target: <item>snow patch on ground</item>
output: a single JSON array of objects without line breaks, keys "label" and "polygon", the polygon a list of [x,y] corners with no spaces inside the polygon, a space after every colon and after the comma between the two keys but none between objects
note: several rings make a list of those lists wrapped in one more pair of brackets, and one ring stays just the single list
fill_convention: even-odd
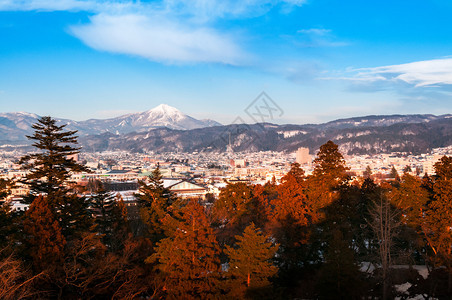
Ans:
[{"label": "snow patch on ground", "polygon": [[407,282],[399,285],[394,285],[394,289],[395,288],[397,292],[405,294],[409,294],[408,290],[412,285],[411,283]]}]

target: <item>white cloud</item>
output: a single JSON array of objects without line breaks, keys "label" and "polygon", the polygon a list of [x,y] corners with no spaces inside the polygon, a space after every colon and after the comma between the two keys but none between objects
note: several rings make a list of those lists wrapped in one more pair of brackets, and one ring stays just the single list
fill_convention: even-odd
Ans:
[{"label": "white cloud", "polygon": [[244,55],[234,41],[226,35],[206,27],[191,28],[158,16],[151,17],[134,14],[116,16],[102,14],[92,17],[90,24],[72,27],[73,34],[89,46],[97,50],[140,56],[155,61],[171,63],[204,62],[216,62],[233,65],[238,64]]},{"label": "white cloud", "polygon": [[90,10],[94,9],[97,5],[97,3],[93,1],[75,0],[57,0],[59,1],[51,0],[0,0],[0,11],[29,11],[33,10],[52,11],[57,11]]},{"label": "white cloud", "polygon": [[327,29],[311,28],[309,29],[304,29],[298,30],[298,33],[311,34],[320,36],[324,36],[330,34],[331,32],[331,30]]},{"label": "white cloud", "polygon": [[234,0],[164,0],[165,6],[171,10],[190,14],[200,20],[205,20],[221,18],[234,18],[253,17],[262,15],[268,12],[272,8],[280,4],[285,6],[284,9],[302,6],[307,0],[240,0],[242,1]]},{"label": "white cloud", "polygon": [[297,31],[298,35],[294,41],[295,44],[302,47],[309,47],[307,48],[316,47],[337,47],[346,46],[349,44],[342,41],[338,41],[336,37],[335,37],[330,29],[314,28],[308,29],[302,29]]},{"label": "white cloud", "polygon": [[250,17],[260,15],[266,13],[271,8],[280,4],[290,7],[298,7],[304,4],[307,0],[244,0],[240,1],[236,0],[166,0],[154,1],[118,0],[0,0],[0,11],[28,11],[32,10],[59,11],[67,10],[72,11],[83,11],[100,12],[123,11],[140,10],[159,10],[163,13],[185,15],[189,15],[200,18],[213,19],[227,17]]},{"label": "white cloud", "polygon": [[153,61],[169,63],[221,63],[235,65],[241,65],[247,55],[233,34],[221,32],[215,29],[215,20],[229,18],[248,18],[263,15],[276,6],[293,7],[301,6],[306,0],[167,0],[145,1],[123,0],[0,0],[0,10],[19,11],[86,11],[94,14],[88,24],[71,26],[71,33],[89,46],[97,50],[143,57]]},{"label": "white cloud", "polygon": [[343,76],[324,78],[327,79],[336,79],[356,81],[379,82],[387,82],[394,83],[401,82],[419,87],[446,85],[452,85],[452,58],[445,58],[439,59],[421,61],[403,64],[385,66],[370,68],[351,69],[347,71],[348,75]]}]

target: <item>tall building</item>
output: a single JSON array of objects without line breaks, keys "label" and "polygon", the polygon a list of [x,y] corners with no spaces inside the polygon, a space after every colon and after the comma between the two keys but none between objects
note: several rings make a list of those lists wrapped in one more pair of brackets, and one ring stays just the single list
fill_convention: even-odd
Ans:
[{"label": "tall building", "polygon": [[309,164],[311,161],[311,157],[309,153],[309,148],[299,147],[296,153],[296,162],[300,164],[300,165]]}]

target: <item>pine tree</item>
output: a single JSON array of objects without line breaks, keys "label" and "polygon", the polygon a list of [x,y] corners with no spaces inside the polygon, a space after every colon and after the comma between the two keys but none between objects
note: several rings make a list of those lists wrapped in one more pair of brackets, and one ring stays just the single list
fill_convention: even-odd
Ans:
[{"label": "pine tree", "polygon": [[28,171],[23,181],[30,188],[30,194],[25,200],[30,203],[39,195],[44,195],[56,219],[60,224],[64,236],[67,238],[90,227],[91,223],[87,209],[88,205],[87,201],[82,197],[78,197],[72,189],[73,184],[70,180],[72,172],[90,172],[89,169],[78,163],[73,159],[69,157],[78,153],[80,148],[73,147],[77,142],[76,131],[64,131],[65,125],[56,125],[57,121],[49,117],[41,117],[32,127],[35,131],[32,136],[27,136],[28,139],[34,141],[33,146],[39,150],[39,152],[26,155],[19,160],[22,165],[22,169]]},{"label": "pine tree", "polygon": [[411,173],[412,171],[411,166],[410,165],[406,165],[406,166],[403,170],[404,173]]},{"label": "pine tree", "polygon": [[314,160],[315,167],[312,175],[307,178],[307,195],[309,203],[313,209],[313,222],[318,222],[322,217],[321,209],[337,199],[337,188],[348,181],[349,177],[346,173],[348,169],[346,166],[345,161],[342,155],[338,150],[338,146],[331,141],[329,141],[321,146],[316,158]]},{"label": "pine tree", "polygon": [[304,181],[305,179],[303,171],[298,163],[293,163],[291,169],[281,180],[281,184],[277,186],[278,197],[271,203],[273,208],[272,217],[273,221],[278,222],[283,222],[289,218],[293,219],[301,226],[306,226],[310,222],[310,218],[309,214],[312,209],[306,205],[308,205],[305,193],[306,185]]},{"label": "pine tree", "polygon": [[279,246],[269,241],[269,237],[263,235],[259,229],[253,223],[244,229],[243,234],[235,237],[237,242],[235,247],[226,246],[225,252],[229,258],[229,268],[228,273],[230,277],[230,288],[229,295],[234,298],[240,299],[264,292],[271,291],[271,284],[268,279],[275,276],[279,269],[271,263]]},{"label": "pine tree", "polygon": [[315,259],[323,262],[327,252],[331,250],[330,244],[334,239],[333,233],[340,235],[343,243],[349,248],[354,250],[353,254],[356,260],[368,260],[371,249],[373,235],[367,224],[369,217],[369,209],[373,203],[369,196],[369,193],[375,192],[376,186],[370,178],[367,178],[361,187],[353,185],[343,185],[338,190],[339,194],[338,199],[323,209],[325,216],[321,223],[315,224],[314,236],[310,239],[313,245],[311,249],[319,249],[313,253],[320,253],[319,257]]},{"label": "pine tree", "polygon": [[94,217],[95,221],[94,221],[97,226],[95,230],[103,235],[102,242],[112,251],[118,250],[122,243],[121,239],[125,238],[127,230],[127,214],[124,202],[118,193],[119,198],[111,193],[105,190],[101,184],[97,191],[90,199],[90,208]]},{"label": "pine tree", "polygon": [[363,176],[365,179],[370,178],[370,177],[372,174],[372,170],[368,164],[367,166],[364,172],[363,171]]},{"label": "pine tree", "polygon": [[218,226],[218,236],[221,242],[230,243],[233,239],[234,235],[238,234],[243,231],[245,227],[249,225],[259,215],[255,215],[256,209],[256,200],[254,197],[254,191],[252,186],[246,183],[239,182],[234,184],[229,184],[221,190],[219,197],[215,203],[214,202],[213,213],[214,217]]},{"label": "pine tree", "polygon": [[220,271],[219,251],[219,247],[212,229],[209,224],[203,207],[194,200],[190,200],[186,207],[184,207],[181,220],[178,224],[177,228],[171,236],[160,241],[155,250],[157,252],[147,259],[147,263],[156,263],[156,268],[160,273],[162,280],[162,289],[169,299],[207,299],[215,297],[219,291],[218,283]]},{"label": "pine tree", "polygon": [[448,284],[448,293],[452,295],[452,229],[452,157],[443,156],[435,165],[436,177],[433,184],[433,191],[434,195],[433,200],[428,204],[428,208],[426,212],[428,227],[428,231],[427,235],[431,247],[434,252],[434,261],[435,263],[446,267],[449,275]]},{"label": "pine tree", "polygon": [[89,169],[78,163],[69,156],[78,154],[80,149],[72,146],[77,143],[76,131],[64,131],[65,125],[58,126],[55,119],[48,117],[41,117],[36,124],[31,126],[36,132],[31,136],[26,137],[34,142],[33,146],[41,152],[26,155],[19,160],[22,165],[22,169],[29,172],[25,177],[25,183],[29,186],[32,196],[42,194],[46,195],[47,200],[53,206],[61,201],[60,197],[66,195],[70,190],[70,178],[72,172],[89,172]]},{"label": "pine tree", "polygon": [[424,212],[429,199],[429,194],[427,190],[422,187],[422,180],[407,173],[403,173],[400,184],[393,188],[390,194],[390,200],[395,206],[403,210],[404,214],[404,221],[409,225],[415,227],[419,230],[423,225],[424,221]]},{"label": "pine tree", "polygon": [[3,249],[9,245],[11,241],[10,240],[12,235],[17,231],[15,227],[15,214],[11,210],[10,203],[6,202],[6,198],[10,193],[10,184],[11,184],[8,180],[0,179],[0,249]]},{"label": "pine tree", "polygon": [[10,183],[8,180],[2,179],[0,177],[0,202],[1,202],[5,201],[6,198],[10,193],[9,187]]},{"label": "pine tree", "polygon": [[36,271],[40,271],[57,266],[63,259],[66,241],[61,232],[61,228],[54,215],[47,201],[44,196],[38,196],[30,206],[26,213],[23,223],[25,238],[24,242],[31,257]]},{"label": "pine tree", "polygon": [[322,177],[329,180],[331,184],[338,185],[348,178],[346,172],[348,169],[346,166],[345,161],[336,144],[331,141],[329,141],[321,146],[314,161],[315,167],[313,173],[314,176]]},{"label": "pine tree", "polygon": [[280,270],[280,279],[288,283],[296,280],[294,274],[300,274],[300,269],[304,258],[306,247],[310,234],[310,225],[312,225],[312,218],[313,210],[308,201],[305,193],[306,185],[304,173],[298,163],[292,164],[291,170],[281,179],[281,184],[276,186],[277,196],[269,202],[269,222],[268,227],[271,235],[280,245],[277,259]]},{"label": "pine tree", "polygon": [[333,232],[332,237],[325,255],[325,264],[321,267],[317,281],[317,290],[319,295],[319,299],[361,299],[364,293],[363,282],[364,284],[363,276],[354,257],[354,252],[343,238],[342,232],[336,228]]},{"label": "pine tree", "polygon": [[165,233],[166,230],[164,226],[163,220],[167,214],[169,208],[173,203],[176,200],[171,191],[163,186],[163,179],[158,166],[148,178],[148,183],[144,181],[139,182],[140,187],[139,192],[136,196],[140,207],[140,214],[141,218],[145,224],[149,236],[153,242],[159,241],[166,236]]}]

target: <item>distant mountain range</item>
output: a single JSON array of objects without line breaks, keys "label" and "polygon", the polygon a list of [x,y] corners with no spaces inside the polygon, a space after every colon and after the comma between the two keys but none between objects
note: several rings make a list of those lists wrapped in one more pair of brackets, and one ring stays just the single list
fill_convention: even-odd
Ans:
[{"label": "distant mountain range", "polygon": [[[106,133],[121,134],[148,131],[152,129],[164,127],[172,129],[185,130],[215,126],[221,126],[221,124],[215,121],[207,119],[203,120],[198,120],[183,113],[175,108],[165,104],[162,104],[150,110],[139,113],[128,114],[114,118],[106,119],[92,119],[84,121],[76,121],[65,119],[57,119],[63,124],[67,124],[67,128],[71,130],[78,130],[78,135],[83,136]],[[25,136],[32,133],[31,125],[35,123],[39,116],[35,114],[20,112],[14,113],[0,113],[0,143],[14,143],[27,140]]]},{"label": "distant mountain range", "polygon": [[[60,121],[68,124],[68,128],[79,130],[79,141],[85,151],[124,150],[134,152],[166,152],[177,151],[181,152],[224,151],[229,147],[234,151],[294,151],[299,147],[308,147],[313,154],[325,141],[331,140],[338,144],[342,152],[348,154],[368,154],[393,152],[426,153],[433,148],[452,146],[452,115],[401,115],[357,117],[337,120],[322,124],[290,125],[279,125],[267,123],[223,125],[211,120],[196,120],[167,105],[161,105],[149,111],[105,120],[91,120],[80,122],[65,120]],[[0,114],[0,144],[4,148],[14,145],[24,144],[24,135],[31,133],[29,126],[36,121],[36,115],[23,113],[14,113],[10,114]]]}]

